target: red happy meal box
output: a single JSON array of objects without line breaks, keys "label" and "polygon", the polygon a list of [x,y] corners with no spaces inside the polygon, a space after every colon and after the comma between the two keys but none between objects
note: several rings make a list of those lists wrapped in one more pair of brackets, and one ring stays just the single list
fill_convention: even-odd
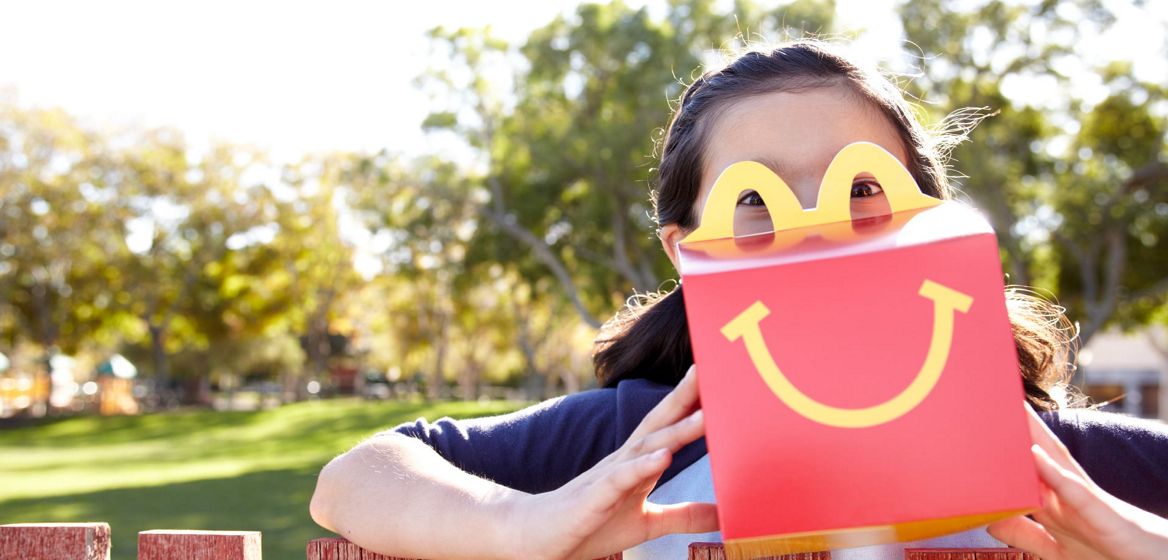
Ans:
[{"label": "red happy meal box", "polygon": [[[959,531],[1038,508],[1039,490],[1022,403],[1024,398],[1011,328],[1007,318],[998,248],[992,229],[978,213],[957,202],[939,200],[922,194],[906,169],[890,154],[874,144],[856,143],[841,149],[824,176],[816,209],[803,210],[786,184],[761,164],[741,161],[722,173],[708,198],[699,228],[679,244],[681,276],[707,428],[707,442],[726,551],[738,557],[819,550],[919,539]],[[732,217],[738,195],[748,188],[760,193],[777,227],[774,233],[734,238]],[[870,172],[881,184],[893,210],[889,216],[851,221],[850,188],[855,175]]]}]

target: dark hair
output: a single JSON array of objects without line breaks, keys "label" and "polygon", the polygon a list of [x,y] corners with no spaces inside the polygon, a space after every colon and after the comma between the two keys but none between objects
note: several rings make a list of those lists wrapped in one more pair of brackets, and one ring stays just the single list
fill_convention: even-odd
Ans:
[{"label": "dark hair", "polygon": [[[920,125],[898,87],[879,73],[862,68],[820,41],[800,40],[766,51],[749,51],[722,68],[704,73],[683,92],[661,146],[661,158],[651,195],[658,225],[676,224],[684,230],[693,229],[697,222],[694,206],[700,190],[708,132],[719,114],[734,102],[750,96],[776,92],[797,92],[828,87],[843,87],[881,113],[896,130],[906,152],[908,170],[925,193],[944,199],[952,198],[944,165],[947,152],[977,121],[964,114],[957,134],[931,133]],[[644,378],[667,384],[677,384],[693,361],[681,285],[669,292],[634,296],[625,308],[602,327],[593,356],[596,374],[602,386],[614,386],[623,379]],[[1067,377],[1057,342],[1033,320],[1024,321],[1026,336],[1020,336],[1018,322],[1012,319],[1028,397],[1032,404],[1047,410],[1056,401],[1046,390]],[[1033,312],[1036,305],[1027,294],[1015,296],[1026,304],[1013,307]]]}]

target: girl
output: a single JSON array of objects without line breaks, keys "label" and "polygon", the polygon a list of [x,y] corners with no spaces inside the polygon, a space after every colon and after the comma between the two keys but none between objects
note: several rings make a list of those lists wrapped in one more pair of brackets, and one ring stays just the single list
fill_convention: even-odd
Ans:
[{"label": "girl", "polygon": [[[310,507],[315,521],[369,549],[398,556],[441,558],[596,558],[674,533],[704,533],[718,528],[714,504],[692,501],[712,498],[682,293],[681,286],[665,296],[626,309],[603,328],[594,361],[603,388],[555,399],[509,415],[465,421],[415,422],[375,436],[329,463],[322,472]],[[927,195],[950,198],[940,141],[923,130],[896,87],[819,43],[800,41],[766,52],[750,52],[698,79],[684,92],[666,135],[653,197],[662,245],[676,267],[676,243],[697,226],[698,213],[720,171],[736,161],[753,160],[769,165],[789,184],[805,207],[814,204],[820,179],[833,156],[845,145],[864,140],[883,146],[900,159]],[[998,526],[995,534],[1024,546],[1080,546],[1102,527],[1114,527],[1139,549],[1155,550],[1158,519],[1135,508],[1168,514],[1168,428],[1091,411],[1062,412],[1053,393],[1065,383],[1067,342],[1032,301],[1012,295],[1010,309],[1027,398],[1085,468],[1085,474],[1040,430],[1035,439],[1049,451],[1039,457],[1044,479],[1054,490],[1036,524],[1018,519]],[[889,212],[878,182],[860,175],[852,186],[852,216],[857,218]],[[757,195],[747,192],[739,199],[734,229],[741,234],[768,230],[770,218]],[[625,557],[684,558],[687,538],[675,536],[642,545]],[[838,551],[837,557],[892,558],[904,545]],[[940,544],[981,545],[993,540],[978,531]],[[1085,489],[1085,498],[1065,506],[1066,488]],[[1124,502],[1121,506],[1089,483],[1088,474]],[[1085,523],[1076,512],[1094,512],[1104,525]],[[1104,554],[1127,554],[1110,543],[1102,544]]]}]

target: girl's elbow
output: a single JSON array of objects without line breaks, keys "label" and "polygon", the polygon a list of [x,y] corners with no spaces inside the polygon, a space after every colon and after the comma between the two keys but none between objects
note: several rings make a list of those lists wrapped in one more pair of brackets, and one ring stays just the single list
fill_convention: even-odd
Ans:
[{"label": "girl's elbow", "polygon": [[320,526],[330,531],[337,532],[333,519],[333,511],[336,502],[335,498],[337,491],[336,484],[338,461],[342,459],[339,457],[334,459],[323,468],[319,476],[309,504],[309,513],[314,522]]},{"label": "girl's elbow", "polygon": [[371,500],[370,496],[385,496],[395,494],[400,491],[400,481],[383,473],[396,473],[410,455],[430,450],[407,436],[397,435],[381,435],[372,438],[336,457],[321,469],[309,506],[310,517],[321,527],[342,535],[356,522],[381,506],[382,500]]},{"label": "girl's elbow", "polygon": [[323,467],[318,477],[309,505],[309,513],[314,522],[327,530],[340,534],[353,517],[354,510],[359,510],[367,500],[362,499],[372,492],[377,492],[378,488],[370,486],[371,477],[369,471],[371,465],[377,465],[395,454],[377,449],[375,443],[392,448],[393,438],[376,438],[360,444],[348,451],[336,457]]}]

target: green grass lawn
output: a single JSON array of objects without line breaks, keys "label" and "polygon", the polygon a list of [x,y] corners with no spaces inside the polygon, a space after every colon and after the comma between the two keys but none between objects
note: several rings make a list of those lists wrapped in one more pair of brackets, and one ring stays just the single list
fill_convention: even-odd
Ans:
[{"label": "green grass lawn", "polygon": [[365,403],[353,399],[302,403],[259,412],[191,412],[130,417],[89,417],[65,419],[33,427],[0,430],[0,523],[87,521],[103,521],[111,524],[114,560],[135,560],[137,532],[152,529],[262,530],[264,559],[303,559],[306,540],[329,534],[314,524],[308,514],[308,503],[319,469],[333,457],[380,429],[420,417],[464,417],[503,413],[520,407],[513,403]]}]

